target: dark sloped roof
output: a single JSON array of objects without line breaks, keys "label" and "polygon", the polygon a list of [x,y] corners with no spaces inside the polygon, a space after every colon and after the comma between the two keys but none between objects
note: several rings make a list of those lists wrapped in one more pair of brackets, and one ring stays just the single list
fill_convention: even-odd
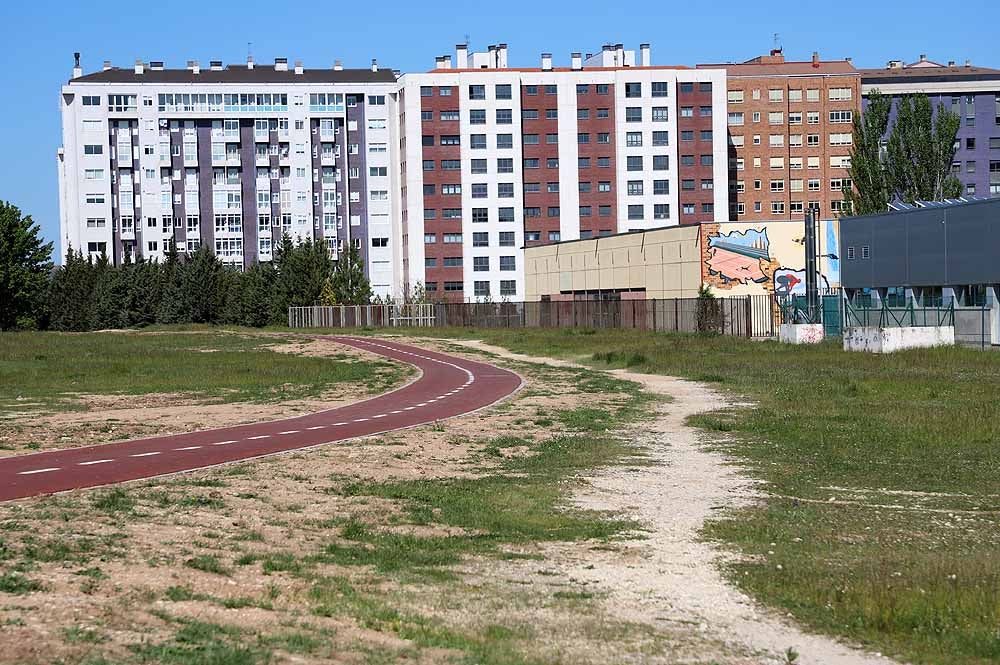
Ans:
[{"label": "dark sloped roof", "polygon": [[272,65],[255,65],[252,70],[243,65],[229,65],[217,72],[203,67],[198,75],[187,69],[173,69],[151,70],[147,65],[142,74],[136,74],[133,69],[114,68],[89,74],[70,80],[69,83],[151,83],[184,84],[203,83],[214,84],[281,83],[392,83],[397,79],[391,70],[380,68],[377,72],[370,69],[304,69],[302,74],[296,74],[293,67],[286,71],[276,71]]}]

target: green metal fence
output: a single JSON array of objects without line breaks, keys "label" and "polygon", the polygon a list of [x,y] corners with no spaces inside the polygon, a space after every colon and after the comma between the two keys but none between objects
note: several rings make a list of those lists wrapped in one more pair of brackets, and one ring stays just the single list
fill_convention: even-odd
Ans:
[{"label": "green metal fence", "polygon": [[865,306],[844,301],[845,326],[849,327],[877,327],[881,328],[904,327],[926,327],[955,326],[955,311],[953,301],[947,305],[926,307],[927,306],[916,307],[912,301],[902,306],[893,306],[885,300],[878,306]]}]

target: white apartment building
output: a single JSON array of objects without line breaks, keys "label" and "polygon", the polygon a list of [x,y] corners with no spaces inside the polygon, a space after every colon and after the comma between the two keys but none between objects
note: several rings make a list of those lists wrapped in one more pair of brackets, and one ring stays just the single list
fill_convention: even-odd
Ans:
[{"label": "white apartment building", "polygon": [[550,53],[542,55],[540,68],[509,68],[505,43],[471,55],[459,44],[454,64],[450,55],[439,57],[432,72],[406,74],[400,78],[401,178],[401,236],[396,261],[402,266],[404,286],[425,285],[430,296],[457,300],[524,299],[524,246],[596,236],[628,231],[727,218],[726,70],[652,66],[649,45],[641,45],[639,54],[610,43],[595,54],[572,53],[569,67],[554,67]]},{"label": "white apartment building", "polygon": [[398,240],[401,236],[397,149],[397,75],[372,63],[367,69],[344,69],[338,62],[331,69],[307,69],[278,57],[271,66],[248,60],[245,64],[224,66],[215,60],[205,69],[192,60],[185,69],[166,69],[161,62],[137,62],[131,69],[115,68],[107,61],[101,71],[84,75],[77,55],[73,76],[61,90],[63,144],[58,151],[61,255],[71,247],[94,257],[104,253],[117,265],[124,257],[162,259],[171,244],[186,252],[208,244],[225,263],[241,268],[254,262],[271,260],[283,234],[324,241],[335,258],[350,242],[361,249],[375,294],[399,295],[402,278]]}]

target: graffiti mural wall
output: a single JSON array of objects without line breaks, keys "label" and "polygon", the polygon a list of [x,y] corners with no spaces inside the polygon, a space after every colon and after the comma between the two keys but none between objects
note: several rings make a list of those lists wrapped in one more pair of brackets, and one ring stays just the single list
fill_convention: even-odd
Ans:
[{"label": "graffiti mural wall", "polygon": [[[720,296],[772,294],[784,295],[805,293],[805,254],[804,223],[800,221],[775,221],[771,222],[732,222],[701,225],[702,271],[703,283],[710,286]],[[817,241],[820,256],[821,288],[834,288],[840,286],[839,228],[837,220],[820,221]]]}]

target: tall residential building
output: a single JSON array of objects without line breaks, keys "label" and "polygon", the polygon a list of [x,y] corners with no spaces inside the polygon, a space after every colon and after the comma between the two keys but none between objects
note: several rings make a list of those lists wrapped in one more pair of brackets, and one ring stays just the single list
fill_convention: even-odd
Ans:
[{"label": "tall residential building", "polygon": [[728,127],[730,146],[729,162],[730,216],[733,220],[752,219],[801,219],[806,209],[813,208],[823,219],[838,216],[843,208],[843,190],[852,186],[848,174],[852,138],[852,121],[860,106],[861,92],[860,74],[850,61],[821,61],[815,52],[810,61],[787,61],[779,48],[769,54],[738,64],[711,64],[698,67],[724,68],[727,73]]},{"label": "tall residential building", "polygon": [[896,111],[895,99],[905,94],[922,93],[928,95],[934,108],[941,104],[955,112],[961,120],[953,166],[953,172],[962,183],[964,195],[991,196],[1000,195],[1000,70],[973,66],[968,61],[963,65],[957,65],[953,60],[946,65],[929,60],[922,54],[917,62],[906,64],[899,60],[890,61],[885,69],[861,69],[862,91],[866,97],[875,89],[894,98],[893,108],[890,117],[890,129],[895,119]]},{"label": "tall residential building", "polygon": [[437,58],[433,71],[403,75],[400,82],[403,280],[411,288],[421,282],[432,296],[458,300],[524,298],[523,248],[545,242],[607,235],[624,231],[706,221],[726,216],[727,186],[725,96],[725,70],[652,66],[649,45],[641,45],[638,55],[621,44],[603,46],[597,54],[572,53],[569,67],[554,67],[551,54],[542,54],[540,67],[509,67],[507,45],[500,44],[478,54],[459,44],[454,62],[450,55]]},{"label": "tall residential building", "polygon": [[166,69],[162,62],[136,62],[134,68],[117,68],[106,62],[102,71],[84,75],[77,55],[72,78],[61,90],[63,145],[58,151],[62,252],[71,247],[92,255],[107,254],[116,265],[126,256],[161,259],[171,244],[186,252],[207,244],[225,263],[240,267],[271,259],[282,234],[325,241],[334,257],[350,243],[360,247],[373,288],[377,294],[397,293],[400,280],[397,163],[397,76],[373,62],[369,69],[345,69],[338,63],[329,69],[307,69],[278,57],[271,66],[252,62],[226,66],[214,60],[207,69],[192,60],[185,69]]}]

